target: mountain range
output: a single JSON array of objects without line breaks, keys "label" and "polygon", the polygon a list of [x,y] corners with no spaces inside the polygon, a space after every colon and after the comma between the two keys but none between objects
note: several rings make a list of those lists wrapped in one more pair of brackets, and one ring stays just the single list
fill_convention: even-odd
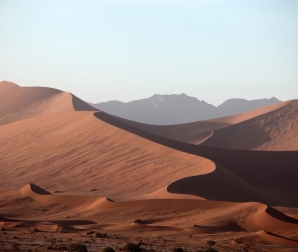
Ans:
[{"label": "mountain range", "polygon": [[281,102],[281,101],[274,97],[267,99],[252,100],[250,101],[243,99],[229,99],[217,107],[204,101],[201,101],[194,97],[191,97],[183,93],[183,94],[162,95],[156,94],[149,98],[137,100],[129,102],[111,101],[94,104],[90,103],[89,104],[94,107],[109,114],[137,122],[154,125],[165,125],[180,124],[211,119],[216,118],[239,114],[270,105]]}]

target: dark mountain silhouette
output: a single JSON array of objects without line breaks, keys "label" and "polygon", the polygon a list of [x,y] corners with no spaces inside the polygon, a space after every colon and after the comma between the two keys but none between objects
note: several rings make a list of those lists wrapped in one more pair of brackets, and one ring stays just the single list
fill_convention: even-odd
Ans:
[{"label": "dark mountain silhouette", "polygon": [[216,108],[221,114],[223,116],[228,116],[242,113],[257,109],[263,107],[277,103],[281,101],[274,97],[273,97],[269,99],[265,99],[253,100],[249,101],[244,99],[230,99],[224,102],[220,105]]},{"label": "dark mountain silhouette", "polygon": [[138,122],[156,125],[166,125],[187,123],[221,117],[242,113],[276,103],[282,102],[276,98],[255,100],[250,101],[243,99],[231,99],[226,101],[217,107],[206,102],[198,100],[197,98],[188,96],[184,93],[179,95],[162,95],[156,94],[149,98],[137,100],[129,102],[111,101],[94,104],[89,104],[100,110],[116,116]]}]

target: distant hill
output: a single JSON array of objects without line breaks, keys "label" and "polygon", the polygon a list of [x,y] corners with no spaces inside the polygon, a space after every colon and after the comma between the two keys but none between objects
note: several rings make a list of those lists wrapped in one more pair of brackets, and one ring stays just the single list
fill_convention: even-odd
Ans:
[{"label": "distant hill", "polygon": [[149,124],[158,124],[162,125],[173,124],[179,124],[194,121],[199,121],[208,118],[212,118],[220,116],[217,111],[216,107],[203,101],[200,101],[194,97],[190,97],[185,94],[181,94],[179,95],[154,95],[150,98],[138,100],[126,103],[117,101],[112,101],[95,104],[90,104],[94,107],[113,115],[134,121]]},{"label": "distant hill", "polygon": [[187,123],[221,117],[242,113],[259,108],[280,102],[282,102],[276,98],[255,100],[250,101],[243,99],[229,99],[217,107],[206,102],[198,100],[197,98],[188,96],[184,93],[179,95],[162,95],[156,94],[149,98],[127,102],[127,103],[116,101],[111,101],[95,104],[89,103],[94,107],[100,110],[119,117],[146,124],[161,125],[166,125]]},{"label": "distant hill", "polygon": [[230,99],[224,102],[220,105],[216,108],[221,114],[223,116],[227,116],[234,115],[246,112],[253,110],[270,105],[281,102],[281,101],[274,97],[269,99],[265,99],[253,100],[249,101],[245,99]]}]

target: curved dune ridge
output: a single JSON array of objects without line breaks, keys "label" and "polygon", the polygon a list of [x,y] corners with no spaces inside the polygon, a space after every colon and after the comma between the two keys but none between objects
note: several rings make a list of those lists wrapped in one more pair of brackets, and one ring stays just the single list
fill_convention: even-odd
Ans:
[{"label": "curved dune ridge", "polygon": [[23,187],[19,190],[20,194],[25,197],[29,197],[34,200],[41,203],[52,204],[59,204],[67,206],[67,208],[81,207],[84,206],[84,211],[88,211],[95,210],[105,205],[105,203],[112,202],[112,201],[105,197],[80,196],[72,195],[54,195],[42,188],[34,184],[30,183]]},{"label": "curved dune ridge", "polygon": [[91,111],[97,110],[70,93],[64,92],[56,89],[43,87],[20,87],[12,82],[2,81],[0,84],[0,99],[1,103],[0,110],[0,125],[20,120],[37,116],[57,113],[61,113],[73,111],[80,111],[84,110]]},{"label": "curved dune ridge", "polygon": [[[210,160],[171,149],[147,140],[121,129],[113,126],[93,116],[93,112],[78,112],[74,111],[66,113],[63,109],[72,107],[78,110],[86,107],[83,102],[69,94],[54,89],[42,88],[21,88],[12,83],[4,82],[1,87],[8,97],[12,92],[16,95],[13,100],[17,100],[17,107],[22,115],[35,104],[33,113],[29,113],[33,118],[26,119],[23,115],[22,120],[2,126],[0,136],[2,141],[3,151],[2,167],[6,167],[2,174],[6,182],[1,186],[6,187],[10,184],[17,186],[27,181],[42,181],[43,186],[57,187],[63,190],[85,192],[95,188],[97,193],[123,199],[138,198],[146,198],[148,194],[160,197],[157,192],[162,188],[167,188],[167,197],[171,193],[180,193],[176,197],[184,197],[185,192],[180,186],[178,191],[172,189],[177,187],[177,181],[184,178],[207,174],[215,170],[215,164]],[[266,197],[260,197],[258,190],[248,190],[250,193],[245,193],[247,185],[234,178],[236,182],[225,188],[226,195],[225,199],[236,201],[240,199],[259,200],[270,202]],[[218,191],[224,191],[220,189],[209,190],[209,194],[204,192],[204,198],[213,200]],[[57,100],[57,95],[68,96],[61,111],[61,104]],[[189,194],[200,197],[199,190],[191,190]],[[50,107],[56,109],[53,114],[41,115],[48,112]],[[196,184],[198,180],[194,179],[191,184]],[[72,102],[69,101],[68,97],[72,97]],[[18,111],[14,106],[13,111]],[[89,188],[86,190],[86,182]],[[26,172],[29,168],[31,172]]]},{"label": "curved dune ridge", "polygon": [[[210,159],[220,166],[253,186],[259,191],[263,193],[268,199],[274,199],[274,205],[288,206],[292,206],[296,207],[298,204],[297,197],[298,185],[295,180],[298,176],[298,170],[296,169],[298,165],[298,151],[284,151],[280,152],[270,151],[261,151],[233,150],[200,146],[184,143],[154,135],[136,128],[116,118],[105,113],[95,113],[96,117],[103,121],[134,134],[171,148]],[[209,182],[213,185],[213,181]],[[271,200],[268,204],[272,204]]]},{"label": "curved dune ridge", "polygon": [[[30,118],[1,126],[0,136],[2,160],[3,188],[19,187],[25,182],[42,181],[41,186],[49,188],[55,188],[62,191],[75,191],[88,194],[91,189],[95,193],[116,199],[126,200],[153,197],[168,197],[170,193],[175,193],[177,197],[195,196],[206,199],[233,201],[259,201],[267,204],[286,205],[297,205],[296,188],[292,181],[297,175],[293,167],[297,165],[294,158],[289,157],[294,153],[283,153],[282,156],[269,153],[261,154],[256,152],[257,158],[252,157],[252,152],[235,152],[226,150],[212,149],[180,142],[155,135],[135,127],[126,121],[101,112],[94,113],[93,111],[80,112],[71,110],[72,112],[58,113]],[[30,94],[48,91],[47,89],[31,88]],[[84,103],[77,98],[70,106],[77,106]],[[19,87],[11,84],[3,85],[8,90]],[[271,109],[266,108],[260,111],[263,113]],[[235,122],[236,118],[232,117],[229,122]],[[61,92],[49,89],[53,93]],[[266,181],[268,173],[271,179]],[[288,164],[283,168],[286,159]],[[287,168],[288,174],[283,171]],[[270,167],[275,170],[273,174]]]},{"label": "curved dune ridge", "polygon": [[113,115],[109,115],[117,120],[124,122],[124,123],[141,130],[155,135],[174,140],[194,144],[199,144],[203,142],[212,135],[213,130],[224,128],[232,124],[228,123],[225,123],[209,121],[201,121],[190,123],[174,125],[153,125],[145,124],[128,120],[129,119],[124,119]]},{"label": "curved dune ridge", "polygon": [[298,99],[283,103],[286,105],[267,113],[224,128],[215,130],[213,133],[214,134],[201,144],[205,146],[233,149],[256,150],[271,150],[275,151],[298,150]]},{"label": "curved dune ridge", "polygon": [[134,135],[95,118],[92,112],[70,112],[32,118],[1,126],[0,136],[1,146],[1,162],[3,183],[2,188],[18,187],[25,183],[33,181],[41,181],[41,186],[63,191],[73,191],[88,193],[91,189],[96,189],[96,193],[106,196],[118,198],[140,198],[144,195],[159,189],[183,177],[211,172],[215,167],[214,163],[206,159],[171,149]]},{"label": "curved dune ridge", "polygon": [[257,237],[269,242],[273,243],[274,244],[281,244],[289,246],[297,246],[297,240],[292,239],[278,235],[277,234],[262,230],[261,231],[255,232],[255,234]]},{"label": "curved dune ridge", "polygon": [[34,184],[30,183],[20,189],[21,194],[25,196],[36,195],[36,194],[43,195],[51,195],[51,193],[40,187]]},{"label": "curved dune ridge", "polygon": [[[20,186],[25,182],[40,181],[41,186],[62,191],[74,191],[87,194],[90,190],[95,189],[94,193],[114,199],[122,200],[148,198],[148,195],[165,187],[169,193],[175,193],[177,198],[184,198],[186,194],[208,199],[213,199],[235,201],[261,201],[267,203],[273,203],[270,199],[241,179],[218,167],[210,160],[166,147],[117,127],[95,117],[92,112],[71,112],[32,118],[1,126],[0,139],[3,147],[1,164],[3,181],[1,188],[8,188]],[[188,177],[192,177],[186,185],[181,187],[179,180],[184,179],[182,185]],[[219,181],[223,179],[226,183],[215,183],[211,181]],[[157,192],[154,197],[161,197]],[[220,192],[222,199],[217,196]],[[12,151],[17,148],[18,152]]]},{"label": "curved dune ridge", "polygon": [[150,133],[156,135],[164,137],[170,139],[179,141],[198,145],[202,143],[212,136],[213,132],[221,129],[228,128],[232,125],[241,123],[277,110],[285,106],[290,102],[288,101],[275,104],[251,111],[242,114],[231,116],[190,123],[175,125],[168,125],[164,126],[143,124],[114,116],[116,119],[126,123],[134,127]]},{"label": "curved dune ridge", "polygon": [[[8,224],[18,222],[22,226],[27,227],[31,225],[47,230],[60,226],[76,228],[76,226],[95,224],[103,221],[103,216],[110,225],[114,223],[128,223],[122,224],[124,229],[127,229],[129,223],[126,216],[135,216],[135,213],[146,218],[140,228],[145,229],[159,228],[163,230],[166,228],[174,228],[194,233],[217,233],[221,231],[226,232],[241,232],[246,231],[260,240],[265,240],[275,244],[281,244],[291,246],[298,246],[298,240],[289,235],[296,232],[298,227],[298,220],[285,215],[273,208],[260,203],[251,202],[245,203],[236,203],[187,199],[153,199],[119,202],[113,202],[101,197],[98,197],[50,194],[45,190],[38,186],[33,184],[28,184],[27,186],[15,191],[15,194],[2,192],[2,196],[6,196],[7,204],[13,204],[8,198],[16,198],[19,191],[22,197],[29,197],[34,201],[20,201],[21,204],[8,206],[14,208],[14,213],[18,214],[18,219],[14,219],[1,217],[1,222]],[[21,209],[27,208],[29,214],[31,208],[39,209],[39,207],[46,207],[48,211],[43,213],[47,216],[47,222],[37,219],[28,221],[21,219],[26,214]],[[70,215],[76,215],[78,219],[66,221],[58,221]],[[173,215],[180,216],[181,220],[176,223],[172,221]],[[194,221],[199,224],[192,227]],[[3,208],[3,213],[7,210]]]}]

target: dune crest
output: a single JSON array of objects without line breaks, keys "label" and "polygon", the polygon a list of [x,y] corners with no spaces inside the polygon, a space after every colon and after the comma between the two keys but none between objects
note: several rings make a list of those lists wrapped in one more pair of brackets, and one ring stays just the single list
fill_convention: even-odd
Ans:
[{"label": "dune crest", "polygon": [[83,196],[75,195],[52,194],[46,190],[34,184],[30,183],[23,187],[19,190],[22,196],[31,198],[35,201],[46,204],[57,204],[65,206],[68,208],[73,208],[80,207],[84,206],[84,211],[89,211],[98,209],[100,206],[114,202],[106,197]]},{"label": "dune crest", "polygon": [[282,152],[268,151],[260,152],[254,151],[234,150],[215,148],[199,145],[198,146],[181,142],[155,135],[145,131],[136,128],[116,118],[105,113],[102,112],[94,114],[97,118],[124,130],[168,147],[188,153],[204,157],[223,167],[223,168],[252,185],[258,190],[262,192],[265,196],[275,201],[277,205],[286,206],[297,206],[297,196],[298,184],[294,181],[297,176],[297,151],[286,151]]},{"label": "dune crest", "polygon": [[[1,171],[5,182],[1,185],[6,187],[5,181],[10,181],[14,186],[19,185],[25,181],[40,181],[41,186],[54,189],[71,192],[87,192],[96,187],[96,194],[116,200],[142,199],[163,188],[168,186],[168,192],[176,194],[176,198],[183,198],[191,196],[195,196],[206,199],[213,199],[233,201],[259,201],[271,204],[271,199],[252,187],[246,182],[222,168],[216,168],[216,164],[205,158],[180,151],[172,148],[184,149],[184,143],[175,142],[167,147],[162,144],[167,144],[168,139],[161,139],[161,144],[154,142],[155,136],[151,135],[154,139],[150,140],[145,139],[147,133],[141,136],[142,132],[102,112],[97,112],[94,116],[92,112],[72,112],[32,118],[1,126],[0,138],[4,147],[3,154],[5,167],[14,167],[16,176],[12,176],[11,169]],[[14,155],[12,150],[16,147],[17,142],[20,155]],[[228,183],[221,183],[219,178],[225,178]],[[29,174],[23,171],[31,166]],[[38,140],[30,144],[29,138]],[[24,157],[34,156],[34,159],[24,159]],[[220,192],[222,199],[216,196]],[[15,139],[13,143],[7,139]],[[159,198],[159,194],[154,194]]]},{"label": "dune crest", "polygon": [[0,82],[0,99],[4,106],[0,106],[0,125],[1,125],[24,119],[33,117],[58,113],[63,113],[73,111],[95,111],[95,109],[70,93],[64,92],[56,89],[44,87],[22,87],[10,82]]},{"label": "dune crest", "polygon": [[40,187],[34,184],[30,183],[28,184],[20,189],[20,190],[22,194],[22,195],[27,196],[34,194],[43,195],[51,195],[51,193]]},{"label": "dune crest", "polygon": [[298,241],[293,239],[289,239],[289,238],[272,233],[267,231],[261,230],[262,231],[255,232],[255,234],[266,241],[270,242],[274,244],[281,244],[289,246],[297,246]]},{"label": "dune crest", "polygon": [[20,86],[12,82],[8,81],[4,81],[6,80],[0,82],[0,84],[1,90],[5,90],[7,89],[20,87]]},{"label": "dune crest", "polygon": [[236,124],[220,129],[215,130],[212,135],[201,144],[204,146],[232,149],[255,150],[285,151],[298,150],[298,126],[297,128],[298,120],[298,100],[291,100],[293,101],[284,102],[280,104],[271,105],[270,108],[275,108],[274,110],[268,111],[264,114],[252,117],[243,121],[235,116],[232,120]]},{"label": "dune crest", "polygon": [[[139,198],[146,194],[157,190],[181,178],[211,172],[215,166],[213,162],[204,158],[177,151],[145,139],[97,119],[92,112],[70,112],[61,114],[56,114],[31,118],[0,126],[0,140],[2,145],[3,167],[8,167],[2,171],[4,180],[2,186],[10,186],[4,182],[9,180],[11,185],[20,185],[27,181],[40,181],[40,186],[65,191],[78,191],[88,193],[92,188],[96,188],[96,194],[112,198]],[[13,151],[17,147],[19,155]],[[30,166],[30,173],[26,172]]]}]

